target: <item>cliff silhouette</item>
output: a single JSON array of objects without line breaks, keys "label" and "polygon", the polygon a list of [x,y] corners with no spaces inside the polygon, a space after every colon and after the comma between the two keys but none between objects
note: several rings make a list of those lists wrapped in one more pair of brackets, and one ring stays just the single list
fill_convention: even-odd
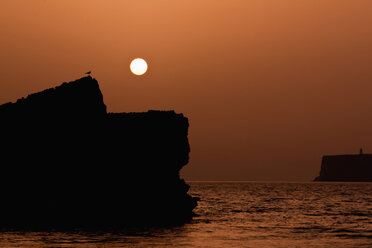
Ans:
[{"label": "cliff silhouette", "polygon": [[319,176],[314,179],[314,181],[328,181],[351,182],[372,182],[372,154],[363,154],[361,149],[361,154],[349,155],[341,155],[327,156],[323,156],[322,161],[321,168]]},{"label": "cliff silhouette", "polygon": [[172,111],[150,111],[143,113],[107,113],[102,94],[97,81],[89,76],[20,99],[13,103],[7,103],[0,106],[1,134],[1,179],[0,184],[2,191],[0,210],[0,227],[61,228],[87,227],[94,228],[157,225],[175,225],[190,221],[198,200],[187,194],[189,187],[180,177],[179,171],[189,162],[188,119]]}]

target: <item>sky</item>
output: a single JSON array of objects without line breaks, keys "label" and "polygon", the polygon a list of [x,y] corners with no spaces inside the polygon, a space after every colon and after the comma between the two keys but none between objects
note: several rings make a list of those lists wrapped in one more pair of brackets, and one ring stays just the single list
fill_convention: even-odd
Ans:
[{"label": "sky", "polygon": [[[82,77],[86,71],[92,70],[92,76],[98,80],[109,112],[137,112],[151,109],[176,111],[189,118],[190,163],[182,169],[182,177],[188,180],[275,180],[308,181],[318,175],[323,155],[358,153],[361,146],[367,154],[372,152],[372,1],[367,0],[114,0],[0,0],[0,104]],[[134,76],[129,69],[130,60],[142,56],[149,64],[148,72],[142,76]]]}]

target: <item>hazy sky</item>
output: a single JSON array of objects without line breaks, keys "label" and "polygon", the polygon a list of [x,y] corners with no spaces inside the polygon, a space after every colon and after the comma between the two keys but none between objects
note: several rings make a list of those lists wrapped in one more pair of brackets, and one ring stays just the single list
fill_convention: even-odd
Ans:
[{"label": "hazy sky", "polygon": [[[191,147],[190,162],[181,173],[187,180],[309,180],[318,175],[322,154],[357,153],[362,146],[367,153],[372,151],[372,1],[368,0],[130,0],[23,0],[0,0],[0,104],[82,77],[84,72],[92,69],[93,75],[99,82],[109,112],[124,112],[145,111],[149,109],[174,110],[187,116],[190,122],[189,137]],[[130,73],[128,62],[137,57],[144,57],[149,63],[149,72],[140,78]]]}]

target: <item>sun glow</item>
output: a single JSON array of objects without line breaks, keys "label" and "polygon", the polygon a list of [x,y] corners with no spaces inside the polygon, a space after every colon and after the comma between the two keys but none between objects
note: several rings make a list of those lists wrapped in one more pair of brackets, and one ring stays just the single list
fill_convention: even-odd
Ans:
[{"label": "sun glow", "polygon": [[141,75],[145,74],[148,68],[148,66],[145,60],[141,58],[135,58],[130,64],[130,69],[133,74],[137,75]]}]

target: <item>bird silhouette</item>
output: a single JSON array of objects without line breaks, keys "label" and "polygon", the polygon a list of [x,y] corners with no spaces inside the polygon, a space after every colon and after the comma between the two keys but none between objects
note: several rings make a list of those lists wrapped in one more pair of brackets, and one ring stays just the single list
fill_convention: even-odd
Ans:
[{"label": "bird silhouette", "polygon": [[84,74],[90,75],[91,73],[91,71],[89,71]]}]

